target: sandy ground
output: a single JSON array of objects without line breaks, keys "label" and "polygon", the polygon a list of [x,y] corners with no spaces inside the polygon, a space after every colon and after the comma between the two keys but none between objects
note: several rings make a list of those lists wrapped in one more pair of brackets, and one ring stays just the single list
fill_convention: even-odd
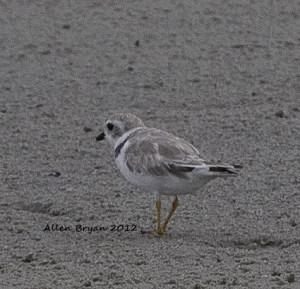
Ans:
[{"label": "sandy ground", "polygon": [[[226,1],[76,1],[1,1],[0,6],[0,130],[1,185],[0,208],[0,288],[189,288],[193,289],[214,288],[300,288],[300,234],[299,153],[300,81],[299,66],[300,48],[299,1],[230,0]],[[165,236],[159,238],[141,234],[141,229],[154,227],[156,218],[154,197],[140,191],[125,181],[115,167],[112,148],[106,143],[96,143],[95,138],[109,113],[122,111],[136,113],[148,125],[168,130],[192,142],[206,158],[243,164],[244,168],[238,178],[227,180],[216,180],[201,190],[197,196],[184,196]],[[163,197],[164,215],[171,205],[172,198]]]}]

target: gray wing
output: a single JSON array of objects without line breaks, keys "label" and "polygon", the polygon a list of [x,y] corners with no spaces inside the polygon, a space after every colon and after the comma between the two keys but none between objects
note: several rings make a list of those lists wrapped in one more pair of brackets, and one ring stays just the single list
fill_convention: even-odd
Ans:
[{"label": "gray wing", "polygon": [[133,172],[148,175],[150,174],[158,176],[166,175],[170,173],[181,178],[187,178],[187,174],[196,168],[194,167],[205,166],[204,160],[200,158],[198,150],[192,145],[184,140],[166,132],[156,129],[144,128],[132,134],[128,140],[130,143],[126,150],[127,157],[126,159],[126,163],[129,169]]}]

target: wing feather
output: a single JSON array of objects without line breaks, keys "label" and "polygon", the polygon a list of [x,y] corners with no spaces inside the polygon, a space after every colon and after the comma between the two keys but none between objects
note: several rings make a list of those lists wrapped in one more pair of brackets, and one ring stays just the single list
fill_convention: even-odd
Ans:
[{"label": "wing feather", "polygon": [[196,166],[200,166],[205,164],[204,160],[200,158],[198,150],[192,145],[184,140],[166,132],[156,129],[142,128],[134,132],[129,138],[130,146],[128,146],[126,150],[127,158],[127,167],[133,172],[147,175],[152,174],[156,176],[163,176],[171,173],[172,174],[180,178],[187,178],[187,173],[192,171]]}]

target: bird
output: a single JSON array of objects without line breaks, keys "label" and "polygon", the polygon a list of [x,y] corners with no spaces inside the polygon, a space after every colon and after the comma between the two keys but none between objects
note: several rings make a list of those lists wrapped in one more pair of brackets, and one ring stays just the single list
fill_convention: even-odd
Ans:
[{"label": "bird", "polygon": [[[157,222],[157,228],[151,232],[157,235],[163,235],[166,231],[167,226],[179,204],[178,196],[181,195],[191,194],[196,195],[200,188],[212,180],[219,177],[223,178],[236,176],[239,170],[243,166],[209,161],[202,158],[197,148],[185,140],[165,131],[159,129],[146,126],[141,119],[130,113],[115,113],[107,118],[104,125],[104,129],[96,138],[97,142],[107,139],[114,149],[114,156],[117,167],[125,178],[143,191],[155,194],[156,198]],[[165,220],[162,223],[161,210],[161,195],[167,195],[174,196],[171,209]]]}]

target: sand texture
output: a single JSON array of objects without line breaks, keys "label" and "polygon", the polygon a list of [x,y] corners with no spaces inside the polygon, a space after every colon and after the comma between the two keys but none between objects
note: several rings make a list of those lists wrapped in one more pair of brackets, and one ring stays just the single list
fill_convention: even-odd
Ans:
[{"label": "sand texture", "polygon": [[[156,0],[120,1],[31,1],[1,0],[0,5],[0,158],[1,162],[0,225],[0,287],[29,289],[76,288],[209,289],[213,288],[300,289],[300,161],[299,157],[300,131],[300,4],[298,0],[160,1]],[[205,158],[244,165],[243,169],[237,178],[215,180],[200,190],[197,196],[181,196],[179,207],[169,225],[166,236],[158,237],[140,233],[141,229],[154,228],[156,219],[155,198],[131,185],[122,177],[115,164],[113,151],[108,143],[95,140],[109,114],[122,111],[136,114],[148,125],[169,131],[193,143]],[[171,206],[172,197],[162,197],[164,217]]]}]

